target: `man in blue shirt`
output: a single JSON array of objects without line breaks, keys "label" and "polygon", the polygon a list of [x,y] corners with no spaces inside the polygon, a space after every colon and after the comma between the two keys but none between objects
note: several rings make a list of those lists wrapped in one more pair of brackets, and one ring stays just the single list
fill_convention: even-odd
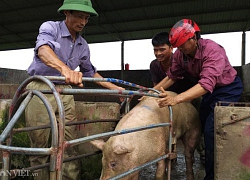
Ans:
[{"label": "man in blue shirt", "polygon": [[[40,27],[34,51],[34,59],[28,69],[28,74],[32,76],[36,75],[49,76],[61,76],[65,77],[65,82],[55,82],[56,87],[61,88],[71,88],[72,84],[83,88],[82,77],[87,77],[102,78],[90,61],[90,52],[89,47],[85,39],[80,34],[80,33],[88,22],[89,16],[97,16],[98,14],[92,7],[91,0],[64,0],[63,5],[58,10],[58,12],[64,14],[66,18],[62,21],[53,22],[53,21],[44,22]],[[49,119],[47,110],[41,101],[38,97],[33,97],[26,110],[26,122],[27,126],[36,126],[49,124]],[[32,147],[41,148],[48,147],[48,141],[50,134],[50,129],[43,129],[41,130],[31,131],[29,134]],[[76,121],[75,103],[73,95],[61,95],[61,99],[64,106],[65,114],[65,122],[69,122]],[[63,164],[63,179],[70,179],[75,180],[79,179],[79,165],[77,161],[72,161]],[[31,156],[30,158],[31,166],[41,165],[48,161],[48,156]],[[27,89],[34,89],[41,90],[50,89],[47,85],[39,81],[32,81],[27,87]],[[76,134],[74,126],[65,126],[65,140],[69,140],[76,139]],[[41,180],[49,179],[49,175],[48,168],[37,169],[38,176],[34,178]],[[125,89],[109,82],[97,82],[97,84],[109,89],[123,90]],[[55,114],[58,120],[58,108],[55,99],[53,95],[46,95],[53,108]],[[67,147],[65,150],[64,158],[76,155],[76,150],[72,147]],[[74,71],[78,66],[81,71]]]}]

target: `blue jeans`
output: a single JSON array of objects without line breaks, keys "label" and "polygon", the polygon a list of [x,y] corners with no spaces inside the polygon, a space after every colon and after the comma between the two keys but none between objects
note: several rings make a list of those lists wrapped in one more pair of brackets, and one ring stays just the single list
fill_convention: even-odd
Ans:
[{"label": "blue jeans", "polygon": [[206,175],[204,179],[205,180],[213,180],[214,178],[214,108],[217,102],[219,101],[234,102],[238,102],[241,96],[243,89],[242,80],[238,77],[236,77],[234,81],[230,84],[226,86],[216,87],[212,93],[208,93],[204,95],[203,96],[200,108],[200,117],[202,128],[202,132],[204,133],[205,149],[205,167]]}]

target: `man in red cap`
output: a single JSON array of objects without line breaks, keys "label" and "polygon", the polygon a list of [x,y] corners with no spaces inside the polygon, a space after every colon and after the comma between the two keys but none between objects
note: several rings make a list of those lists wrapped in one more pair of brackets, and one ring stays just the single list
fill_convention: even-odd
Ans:
[{"label": "man in red cap", "polygon": [[[204,180],[214,180],[214,107],[218,101],[235,102],[239,101],[243,88],[241,79],[237,76],[237,72],[231,65],[229,61],[224,48],[212,40],[206,39],[202,39],[200,36],[200,29],[196,23],[189,19],[182,19],[173,26],[169,34],[169,39],[172,46],[177,48],[173,56],[173,59],[171,67],[168,72],[168,76],[155,86],[153,87],[162,91],[160,95],[162,98],[157,101],[160,107],[171,105],[175,105],[179,103],[192,100],[198,97],[202,96],[202,100],[199,113],[202,126],[202,131],[204,135],[205,145],[205,165],[206,175]],[[188,73],[192,76],[199,79],[197,84],[185,91],[175,96],[169,95],[164,89],[169,87],[177,81],[182,78],[185,73]]]}]

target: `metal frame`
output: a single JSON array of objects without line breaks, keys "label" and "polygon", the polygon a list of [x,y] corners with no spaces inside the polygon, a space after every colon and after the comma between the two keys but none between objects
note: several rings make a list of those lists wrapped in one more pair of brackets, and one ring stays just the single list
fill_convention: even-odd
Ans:
[{"label": "metal frame", "polygon": [[[65,125],[71,125],[76,123],[65,124],[64,119],[65,119],[64,108],[60,99],[60,94],[106,94],[110,95],[123,96],[127,97],[123,104],[126,102],[125,112],[129,112],[129,107],[128,98],[134,95],[158,97],[160,96],[157,94],[147,93],[143,91],[153,91],[159,93],[156,89],[148,88],[118,79],[108,78],[83,78],[83,81],[103,81],[123,84],[140,90],[136,91],[126,90],[121,91],[117,90],[95,89],[56,89],[55,85],[51,82],[54,80],[61,81],[66,79],[63,77],[33,76],[26,79],[18,88],[14,96],[10,107],[9,116],[9,122],[3,131],[0,136],[0,149],[3,153],[3,162],[2,171],[15,173],[16,170],[10,170],[11,153],[17,154],[38,155],[50,155],[50,162],[40,166],[26,168],[25,170],[33,170],[48,166],[50,167],[50,179],[57,180],[62,180],[62,166],[63,162],[70,161],[80,157],[80,158],[96,154],[101,152],[83,155],[63,160],[63,153],[65,148],[83,143],[89,142],[89,141],[103,137],[107,137],[124,134],[159,127],[166,126],[170,126],[169,137],[169,153],[152,161],[123,173],[115,177],[111,178],[113,180],[118,179],[146,167],[163,159],[169,158],[171,159],[173,153],[172,148],[172,135],[173,131],[172,126],[172,109],[169,105],[170,117],[170,123],[151,124],[151,125],[141,127],[103,133],[81,138],[76,139],[69,141],[64,141],[64,135]],[[19,118],[34,95],[40,98],[44,103],[49,115],[50,125],[44,126],[20,128],[18,129],[13,129]],[[41,129],[44,128],[51,128],[52,138],[51,147],[47,148],[35,148],[15,147],[11,146],[12,136],[13,133]],[[26,90],[25,88],[30,82],[36,80],[44,82],[50,87],[51,91]],[[44,94],[53,94],[57,103],[59,111],[59,116],[58,129],[57,126],[57,121],[51,105]],[[171,161],[168,162],[168,179],[170,179]],[[8,174],[7,176],[2,176],[1,180],[8,180],[12,174]],[[78,124],[97,122],[97,121],[77,122]],[[116,120],[105,120],[108,121],[118,121]],[[6,140],[6,145],[3,144]]]}]

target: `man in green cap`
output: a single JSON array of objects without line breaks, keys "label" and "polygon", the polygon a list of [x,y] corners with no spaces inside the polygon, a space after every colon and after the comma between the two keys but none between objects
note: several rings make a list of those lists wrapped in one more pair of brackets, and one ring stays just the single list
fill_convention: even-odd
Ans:
[{"label": "man in green cap", "polygon": [[[58,10],[58,12],[64,14],[66,17],[64,21],[48,21],[43,23],[40,27],[34,51],[34,57],[32,62],[27,71],[30,76],[38,75],[47,76],[65,76],[65,82],[53,82],[57,88],[71,88],[72,84],[83,88],[82,77],[87,77],[102,78],[90,61],[90,52],[89,47],[85,39],[81,37],[80,33],[88,22],[89,17],[98,15],[96,11],[93,8],[90,0],[64,0],[63,5]],[[39,98],[34,96],[26,109],[25,115],[27,126],[33,127],[31,126],[45,125],[50,123],[47,110]],[[48,147],[48,141],[50,134],[50,129],[40,129],[42,130],[31,131],[29,134],[31,142],[31,146],[37,148],[43,148]],[[75,104],[73,95],[61,95],[61,99],[65,110],[65,122],[71,122],[76,120]],[[71,161],[63,164],[63,180],[69,179],[74,180],[80,179],[79,174],[79,165],[77,161]],[[31,166],[41,165],[45,163],[49,160],[49,156],[31,156],[30,158]],[[69,140],[76,139],[76,131],[74,126],[65,126],[65,140]],[[39,81],[32,81],[27,87],[27,89],[34,89],[41,90],[50,89],[47,85]],[[49,179],[49,172],[47,167],[36,171],[38,173],[35,179],[38,180],[45,180]],[[109,82],[98,82],[96,83],[108,89],[121,90],[125,89]],[[58,108],[56,104],[54,96],[47,94],[47,97],[53,108],[55,114],[58,120]],[[76,155],[76,150],[72,147],[66,147],[64,157],[65,158]],[[78,66],[81,71],[74,71]]]}]

